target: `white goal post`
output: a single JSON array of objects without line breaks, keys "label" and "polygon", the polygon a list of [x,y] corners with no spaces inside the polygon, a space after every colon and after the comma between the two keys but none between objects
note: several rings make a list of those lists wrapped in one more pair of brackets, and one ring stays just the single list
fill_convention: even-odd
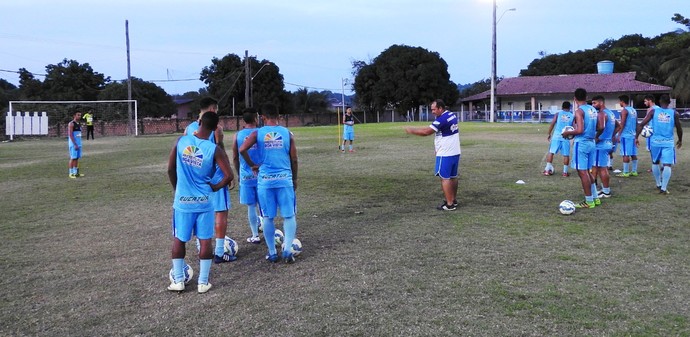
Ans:
[{"label": "white goal post", "polygon": [[137,100],[101,100],[99,101],[9,101],[9,110],[6,115],[5,122],[6,135],[12,140],[14,136],[27,135],[37,135],[62,136],[66,135],[66,124],[71,120],[74,113],[78,111],[84,114],[90,110],[95,115],[94,124],[100,135],[133,135],[138,136],[138,107]]}]

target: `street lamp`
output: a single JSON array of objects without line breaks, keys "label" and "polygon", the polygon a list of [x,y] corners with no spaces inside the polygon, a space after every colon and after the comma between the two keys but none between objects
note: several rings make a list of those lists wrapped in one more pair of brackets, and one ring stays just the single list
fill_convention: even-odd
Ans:
[{"label": "street lamp", "polygon": [[345,105],[344,90],[344,86],[348,84],[349,84],[349,79],[345,78],[342,78],[341,81],[342,95],[341,95],[343,114],[345,111]]},{"label": "street lamp", "polygon": [[264,67],[271,64],[270,62],[265,62],[254,75],[250,77],[250,102],[249,106],[252,107],[253,107],[253,81],[255,77],[259,74]]},{"label": "street lamp", "polygon": [[490,112],[490,122],[494,122],[494,113],[496,102],[496,29],[497,23],[503,16],[507,11],[515,11],[517,8],[506,9],[508,10],[504,11],[498,21],[496,19],[496,8],[497,10],[496,0],[493,0],[493,9],[492,42],[492,56],[491,79],[491,96],[490,105],[491,103]]}]

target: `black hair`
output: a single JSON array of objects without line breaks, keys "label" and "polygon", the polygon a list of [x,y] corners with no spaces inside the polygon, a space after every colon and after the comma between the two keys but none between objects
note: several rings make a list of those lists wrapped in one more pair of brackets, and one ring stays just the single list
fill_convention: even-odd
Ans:
[{"label": "black hair", "polygon": [[574,93],[575,99],[579,101],[586,101],[587,96],[587,92],[585,89],[581,88],[577,88]]},{"label": "black hair", "polygon": [[621,95],[618,97],[619,101],[624,102],[627,104],[629,101],[630,100],[628,95]]},{"label": "black hair", "polygon": [[200,100],[199,105],[201,110],[207,110],[210,106],[214,105],[218,105],[218,101],[210,97],[205,97]]},{"label": "black hair", "polygon": [[437,99],[432,102],[433,103],[435,103],[437,108],[444,109],[447,107],[442,99]]},{"label": "black hair", "polygon": [[256,122],[257,115],[254,108],[248,108],[243,110],[243,121],[247,124]]},{"label": "black hair", "polygon": [[571,103],[568,101],[564,101],[562,104],[562,109],[570,109],[571,107]]},{"label": "black hair", "polygon": [[670,96],[667,94],[662,94],[659,99],[659,103],[662,105],[666,105],[670,104]]},{"label": "black hair", "polygon": [[201,126],[202,126],[211,131],[214,131],[217,127],[219,120],[219,116],[215,113],[204,113],[201,118]]},{"label": "black hair", "polygon": [[605,102],[605,100],[604,96],[600,95],[597,95],[592,98],[592,101],[598,101]]},{"label": "black hair", "polygon": [[267,117],[268,118],[277,118],[279,115],[278,109],[276,105],[271,103],[266,103],[261,106],[261,114]]}]

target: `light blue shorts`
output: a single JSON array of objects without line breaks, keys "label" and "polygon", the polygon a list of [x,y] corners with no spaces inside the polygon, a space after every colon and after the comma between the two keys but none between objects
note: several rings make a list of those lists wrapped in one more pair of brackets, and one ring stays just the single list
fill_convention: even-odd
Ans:
[{"label": "light blue shorts", "polygon": [[343,134],[343,140],[350,140],[350,141],[354,140],[354,130],[345,130]]},{"label": "light blue shorts", "polygon": [[560,150],[561,155],[567,158],[570,154],[570,141],[566,139],[552,139],[550,144],[549,151],[550,153],[555,154],[559,152]]},{"label": "light blue shorts", "polygon": [[573,143],[573,159],[571,163],[571,167],[577,170],[590,170],[594,164],[595,158],[595,148],[594,141],[590,140],[584,140],[582,141],[578,141]]},{"label": "light blue shorts", "polygon": [[74,147],[75,146],[70,145],[69,147],[69,151],[70,159],[80,159],[82,155],[81,156],[82,150],[82,149],[81,145],[77,151]]},{"label": "light blue shorts", "polygon": [[675,147],[662,147],[652,146],[650,151],[652,159],[652,163],[657,164],[664,164],[675,165],[676,160],[675,151]]},{"label": "light blue shorts", "polygon": [[636,151],[638,150],[634,138],[621,138],[620,141],[620,155],[623,156],[637,156],[638,152]]},{"label": "light blue shorts", "polygon": [[610,154],[611,154],[613,150],[611,149],[595,149],[594,161],[593,166],[598,167],[608,167],[608,165],[610,158]]},{"label": "light blue shorts", "polygon": [[258,201],[257,185],[251,185],[250,186],[244,185],[240,185],[239,190],[239,203],[245,205],[249,205],[256,204]]},{"label": "light blue shorts", "polygon": [[443,179],[450,179],[458,177],[458,173],[460,158],[460,154],[455,156],[437,156],[435,163],[435,176],[438,176]]},{"label": "light blue shorts", "polygon": [[227,211],[231,209],[231,202],[228,185],[217,191],[210,194],[210,200],[215,212],[220,212]]},{"label": "light blue shorts", "polygon": [[283,218],[293,217],[296,213],[296,202],[295,193],[293,187],[288,187],[266,188],[258,187],[259,205],[262,213],[264,217],[274,218],[277,214],[278,207],[280,209],[280,213]]},{"label": "light blue shorts", "polygon": [[213,211],[205,212],[181,212],[173,209],[172,224],[172,234],[182,242],[186,242],[190,240],[193,235],[202,240],[212,238],[214,234],[214,229],[215,215]]}]

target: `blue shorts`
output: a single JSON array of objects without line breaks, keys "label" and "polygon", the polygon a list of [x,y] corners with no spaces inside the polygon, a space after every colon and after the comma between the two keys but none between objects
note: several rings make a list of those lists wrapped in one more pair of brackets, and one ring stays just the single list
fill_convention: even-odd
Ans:
[{"label": "blue shorts", "polygon": [[294,187],[286,187],[266,188],[258,187],[259,205],[262,213],[264,217],[273,218],[277,215],[277,210],[280,209],[280,213],[283,218],[293,217],[296,213],[296,201]]},{"label": "blue shorts", "polygon": [[231,202],[228,185],[217,191],[210,194],[210,200],[215,212],[220,212],[227,211],[231,209]]},{"label": "blue shorts", "polygon": [[594,164],[595,156],[595,148],[594,141],[590,140],[582,140],[584,141],[573,142],[573,159],[571,163],[571,167],[577,170],[590,170]]},{"label": "blue shorts", "polygon": [[343,140],[350,140],[350,141],[354,140],[354,130],[350,129],[352,130],[344,130],[343,136]]},{"label": "blue shorts", "polygon": [[70,159],[80,159],[81,157],[82,149],[81,145],[77,151],[74,147],[75,146],[70,145],[69,147],[69,151]]},{"label": "blue shorts", "polygon": [[438,176],[443,179],[448,179],[457,178],[460,159],[460,155],[453,156],[437,156],[435,164],[435,176]]},{"label": "blue shorts", "polygon": [[256,185],[250,186],[240,184],[239,191],[239,200],[240,204],[247,205],[252,205],[258,203],[258,198],[257,187]]},{"label": "blue shorts", "polygon": [[662,147],[652,146],[650,151],[651,153],[652,163],[657,164],[664,164],[675,165],[676,160],[675,153],[675,147]]},{"label": "blue shorts", "polygon": [[637,147],[635,143],[635,139],[633,138],[621,138],[620,143],[620,155],[623,156],[637,156]]},{"label": "blue shorts", "polygon": [[593,166],[598,167],[608,167],[608,165],[610,158],[610,154],[611,154],[613,150],[611,149],[595,149],[594,161]]},{"label": "blue shorts", "polygon": [[562,156],[567,157],[570,155],[570,141],[566,139],[552,139],[550,144],[549,151],[550,153],[555,154],[559,152],[559,150],[562,155]]},{"label": "blue shorts", "polygon": [[188,242],[194,234],[195,236],[201,240],[213,238],[214,232],[214,228],[215,216],[213,211],[205,212],[181,212],[173,209],[172,224],[172,235],[183,242]]}]

